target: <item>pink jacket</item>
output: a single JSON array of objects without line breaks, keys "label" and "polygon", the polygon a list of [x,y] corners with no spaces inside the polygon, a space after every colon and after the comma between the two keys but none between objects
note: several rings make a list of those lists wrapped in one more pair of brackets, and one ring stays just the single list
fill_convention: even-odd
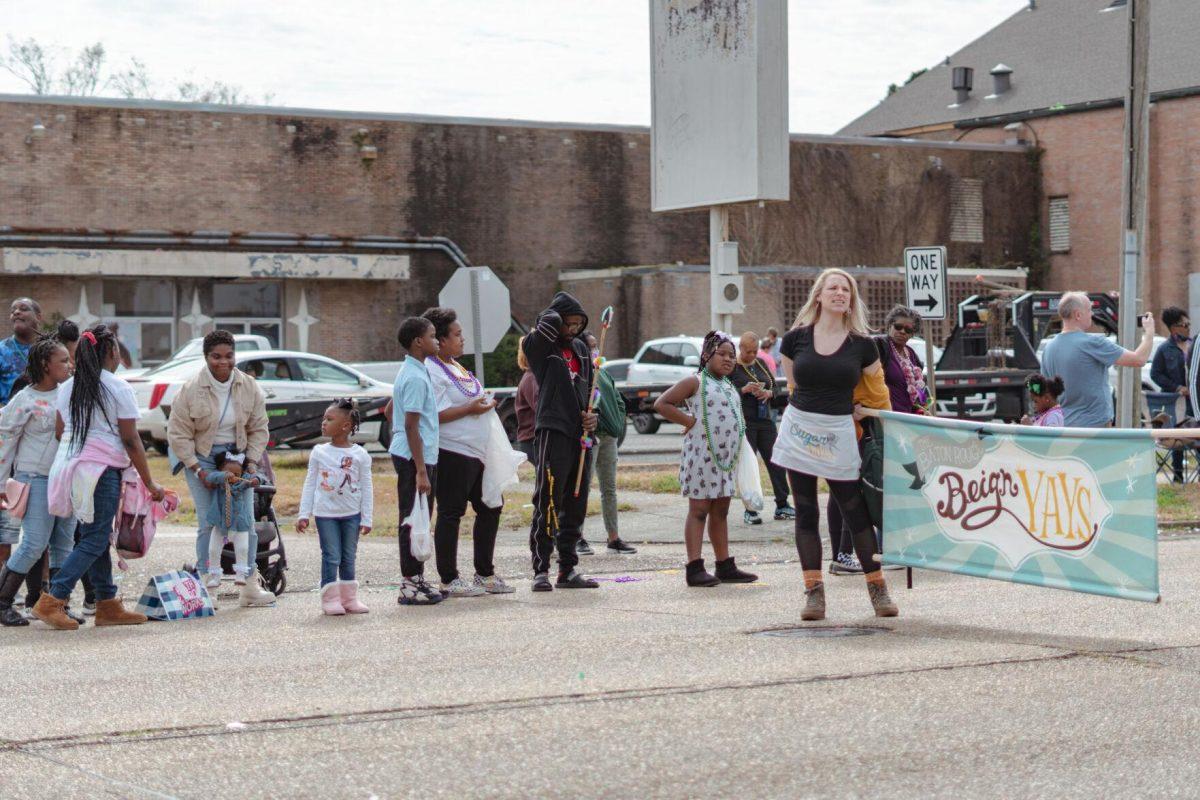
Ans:
[{"label": "pink jacket", "polygon": [[48,486],[48,502],[50,513],[58,517],[73,517],[84,523],[91,523],[94,518],[94,494],[99,478],[108,467],[127,469],[131,464],[125,449],[94,437],[85,443],[81,451],[71,455],[72,447],[69,441],[62,442],[50,471]]}]

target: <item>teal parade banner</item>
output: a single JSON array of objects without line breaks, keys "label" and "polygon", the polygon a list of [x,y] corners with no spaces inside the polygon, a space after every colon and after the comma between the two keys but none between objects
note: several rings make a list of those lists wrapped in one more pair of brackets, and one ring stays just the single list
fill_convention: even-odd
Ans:
[{"label": "teal parade banner", "polygon": [[1145,431],[1112,429],[1058,429],[939,419],[881,411],[885,439],[882,559],[888,563],[1151,602],[1159,600],[1154,442]]}]

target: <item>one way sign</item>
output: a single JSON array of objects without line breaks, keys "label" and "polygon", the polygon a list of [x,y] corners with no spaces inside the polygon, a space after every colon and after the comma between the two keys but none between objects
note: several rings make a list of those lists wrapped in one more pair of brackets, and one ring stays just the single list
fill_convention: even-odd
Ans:
[{"label": "one way sign", "polygon": [[913,247],[904,249],[904,275],[906,291],[906,305],[918,311],[922,319],[935,320],[944,320],[948,313],[946,248],[941,246],[934,247]]}]

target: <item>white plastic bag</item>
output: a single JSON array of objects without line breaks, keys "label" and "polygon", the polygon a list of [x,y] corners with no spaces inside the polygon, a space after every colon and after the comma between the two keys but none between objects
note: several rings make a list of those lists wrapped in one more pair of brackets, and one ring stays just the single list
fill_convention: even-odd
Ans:
[{"label": "white plastic bag", "polygon": [[513,450],[498,414],[493,409],[486,414],[489,431],[489,438],[486,446],[482,482],[482,502],[490,508],[500,508],[503,503],[503,491],[518,484],[517,469],[527,458],[525,453]]},{"label": "white plastic bag", "polygon": [[750,445],[747,438],[743,436],[741,443],[736,471],[736,486],[739,495],[742,499],[746,509],[755,512],[761,511],[764,506],[764,499],[757,457]]},{"label": "white plastic bag", "polygon": [[408,517],[407,516],[402,524],[410,526],[410,548],[412,556],[419,561],[426,562],[434,553],[434,542],[430,524],[429,510],[426,495],[422,493],[417,493],[413,508]]}]

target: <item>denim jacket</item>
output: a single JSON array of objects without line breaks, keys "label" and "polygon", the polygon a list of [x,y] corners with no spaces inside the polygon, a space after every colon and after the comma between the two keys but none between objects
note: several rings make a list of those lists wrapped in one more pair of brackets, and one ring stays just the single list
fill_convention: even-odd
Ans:
[{"label": "denim jacket", "polygon": [[1179,388],[1187,384],[1187,371],[1186,367],[1187,355],[1179,344],[1171,338],[1162,343],[1154,354],[1152,361],[1150,378],[1160,387],[1162,392],[1178,392]]}]

